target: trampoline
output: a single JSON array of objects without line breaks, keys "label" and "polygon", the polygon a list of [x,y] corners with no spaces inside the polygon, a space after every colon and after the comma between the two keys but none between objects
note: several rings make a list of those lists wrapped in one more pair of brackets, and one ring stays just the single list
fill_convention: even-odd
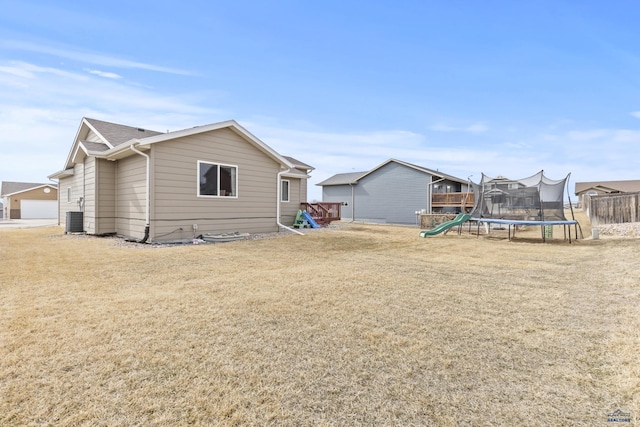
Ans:
[{"label": "trampoline", "polygon": [[507,225],[509,241],[512,237],[511,226],[515,237],[516,226],[541,226],[542,241],[546,241],[546,227],[563,226],[565,238],[571,243],[571,226],[575,226],[575,238],[578,238],[578,223],[575,219],[571,202],[569,197],[569,207],[572,218],[568,220],[565,215],[564,193],[570,174],[560,180],[552,180],[544,175],[544,170],[534,175],[523,179],[513,180],[502,177],[490,178],[483,173],[481,183],[469,182],[474,192],[474,207],[471,213],[470,221],[476,221],[478,225],[478,236],[481,222],[487,224],[487,233],[491,224]]},{"label": "trampoline", "polygon": [[[566,220],[562,221],[558,220],[546,221],[536,221],[516,220],[481,218],[475,218],[471,217],[469,221],[477,221],[479,230],[480,223],[508,225],[508,239],[511,240],[512,235],[511,230],[511,226],[514,226],[513,236],[515,237],[515,227],[520,226],[541,226],[542,241],[546,241],[545,226],[563,225],[565,240],[568,236],[569,243],[571,243],[571,225],[578,227],[579,225],[576,220]],[[575,237],[577,240],[577,227],[575,233]]]}]

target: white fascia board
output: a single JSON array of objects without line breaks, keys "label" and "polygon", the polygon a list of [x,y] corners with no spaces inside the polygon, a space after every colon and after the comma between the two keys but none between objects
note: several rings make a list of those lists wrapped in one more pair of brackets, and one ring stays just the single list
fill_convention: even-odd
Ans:
[{"label": "white fascia board", "polygon": [[7,197],[23,193],[41,188],[49,187],[53,189],[57,190],[57,186],[49,184],[42,184],[44,185],[40,185],[29,188],[11,193],[5,194],[4,193],[3,197]]},{"label": "white fascia board", "polygon": [[281,174],[282,177],[293,178],[297,178],[301,179],[304,178],[309,179],[312,177],[311,176],[304,173],[299,172],[297,173],[288,171]]},{"label": "white fascia board", "polygon": [[[100,132],[87,121],[86,118],[83,118],[83,123],[99,137],[102,142],[110,148],[113,148],[114,146],[102,136]],[[75,137],[78,138],[79,134],[80,133]]]},{"label": "white fascia board", "polygon": [[53,173],[46,178],[50,179],[58,179],[74,175],[74,170],[72,167],[71,169],[67,169]]},{"label": "white fascia board", "polygon": [[[108,147],[113,148],[113,147],[87,120],[84,116],[79,126],[74,139],[74,142],[71,148],[65,164],[65,168],[69,168],[73,166],[79,147],[81,144],[80,138],[80,134],[84,126],[85,126],[94,132]],[[88,154],[88,152],[84,146],[83,151]]]},{"label": "white fascia board", "polygon": [[81,150],[83,151],[85,155],[89,155],[89,152],[85,146],[80,142],[78,142],[75,150],[71,159],[74,164],[75,162],[79,152]]}]

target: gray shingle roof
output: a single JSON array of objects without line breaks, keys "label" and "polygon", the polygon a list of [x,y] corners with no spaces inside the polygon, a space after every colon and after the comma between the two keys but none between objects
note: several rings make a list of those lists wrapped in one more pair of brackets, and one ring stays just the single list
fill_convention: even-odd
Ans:
[{"label": "gray shingle roof", "polygon": [[313,170],[315,168],[311,166],[303,162],[302,162],[295,158],[288,156],[283,156],[285,159],[292,163],[297,167],[298,167],[309,170]]},{"label": "gray shingle roof", "polygon": [[394,162],[420,171],[432,175],[438,176],[455,182],[466,183],[467,181],[447,174],[410,163],[394,159],[390,159],[370,170],[365,172],[345,173],[337,174],[315,185],[323,186],[352,184],[365,176],[372,173],[388,163]]},{"label": "gray shingle roof", "polygon": [[35,188],[49,185],[57,188],[57,185],[50,183],[39,183],[17,182],[3,181],[0,191],[0,195],[4,196],[4,195],[17,193]]},{"label": "gray shingle roof", "polygon": [[340,185],[350,184],[355,182],[362,176],[368,173],[368,171],[363,172],[343,173],[337,174],[321,182],[315,185],[321,186]]},{"label": "gray shingle roof", "polygon": [[82,143],[87,149],[88,150],[94,152],[100,152],[108,150],[109,148],[106,144],[93,142],[89,141],[82,141]]},{"label": "gray shingle roof", "polygon": [[623,180],[619,181],[608,181],[586,182],[575,182],[575,195],[591,189],[600,189],[609,192],[612,190],[622,192],[636,192],[640,191],[640,180]]},{"label": "gray shingle roof", "polygon": [[112,123],[90,118],[86,118],[87,122],[91,124],[108,142],[114,146],[116,146],[136,138],[144,138],[161,134],[164,132],[160,132]]}]

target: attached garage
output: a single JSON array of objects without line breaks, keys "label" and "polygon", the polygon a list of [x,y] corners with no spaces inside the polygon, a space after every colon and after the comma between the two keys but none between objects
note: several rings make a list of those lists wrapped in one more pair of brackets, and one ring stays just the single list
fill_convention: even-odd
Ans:
[{"label": "attached garage", "polygon": [[27,200],[23,199],[21,202],[21,219],[42,219],[57,218],[57,201],[41,200]]}]

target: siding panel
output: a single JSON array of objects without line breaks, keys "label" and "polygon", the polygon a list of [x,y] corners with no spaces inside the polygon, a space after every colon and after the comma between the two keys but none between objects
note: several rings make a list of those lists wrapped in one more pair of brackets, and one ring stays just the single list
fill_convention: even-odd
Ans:
[{"label": "siding panel", "polygon": [[[230,129],[222,129],[214,131],[156,144],[152,146],[153,172],[153,181],[152,238],[157,241],[194,237],[193,224],[197,225],[196,234],[233,232],[237,231],[253,233],[277,231],[276,218],[276,178],[280,167],[277,163]],[[198,173],[197,161],[234,165],[238,167],[238,197],[197,197]]]},{"label": "siding panel", "polygon": [[96,234],[110,234],[116,232],[116,195],[115,178],[116,168],[115,163],[106,160],[98,159],[96,162],[96,176],[97,180],[96,197],[96,207],[97,211],[96,222]]},{"label": "siding panel", "polygon": [[427,187],[430,181],[430,175],[397,163],[391,162],[360,180],[355,189],[356,199],[356,219],[372,222],[385,222],[399,224],[416,224],[416,217],[415,212],[427,208]]},{"label": "siding panel", "polygon": [[117,234],[131,238],[140,239],[144,237],[146,200],[146,160],[142,156],[136,155],[118,161],[116,169],[116,180],[117,184],[116,203],[116,215],[115,222]]},{"label": "siding panel", "polygon": [[354,219],[360,221],[379,223],[410,224],[416,224],[417,219],[415,212],[428,208],[427,189],[431,179],[431,175],[394,162],[390,162],[361,179],[353,188],[354,194],[354,201],[352,201],[351,186],[345,185],[323,187],[323,201],[332,202],[347,202],[347,206],[343,206],[341,210],[341,218],[346,219]]},{"label": "siding panel", "polygon": [[84,160],[85,168],[84,185],[83,183],[84,191],[84,229],[87,234],[95,234],[96,199],[95,184],[96,180],[95,175],[96,158],[92,157],[86,157]]},{"label": "siding panel", "polygon": [[[66,224],[66,213],[70,211],[78,211],[79,209],[78,201],[80,197],[84,197],[84,163],[79,163],[74,166],[74,175],[59,180],[58,196],[59,198],[59,220],[61,224]],[[70,194],[71,198],[68,200],[69,188],[71,189]]]}]

